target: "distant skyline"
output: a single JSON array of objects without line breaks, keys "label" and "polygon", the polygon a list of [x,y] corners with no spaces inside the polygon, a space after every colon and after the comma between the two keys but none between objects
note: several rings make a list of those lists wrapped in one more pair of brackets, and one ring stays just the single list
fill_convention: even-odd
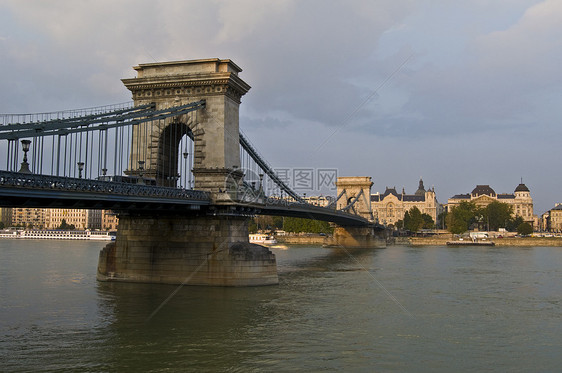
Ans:
[{"label": "distant skyline", "polygon": [[538,216],[562,200],[562,176],[560,170],[562,128],[559,124],[562,112],[562,0],[474,0],[470,1],[386,0],[342,1],[299,0],[271,1],[243,0],[225,1],[147,0],[49,1],[0,0],[0,81],[0,113],[43,112],[104,105],[132,100],[120,79],[136,76],[132,66],[142,63],[209,58],[231,59],[244,70],[239,76],[253,87],[241,101],[240,127],[274,168],[305,167],[337,169],[340,176],[372,176],[374,192],[384,192],[386,186],[413,193],[421,175],[427,188],[434,186],[440,204],[458,193],[468,193],[478,184],[489,184],[497,193],[512,193],[521,180],[529,187]]}]

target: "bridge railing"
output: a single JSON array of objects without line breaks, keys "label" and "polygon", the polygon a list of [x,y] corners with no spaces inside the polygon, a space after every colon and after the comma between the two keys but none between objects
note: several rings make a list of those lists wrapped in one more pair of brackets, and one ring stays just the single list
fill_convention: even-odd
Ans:
[{"label": "bridge railing", "polygon": [[97,115],[106,112],[112,112],[131,109],[135,104],[131,101],[126,102],[95,107],[58,111],[56,112],[28,113],[19,114],[17,113],[11,114],[0,114],[0,126],[15,124],[15,123],[22,124],[45,123],[50,121],[61,120]]},{"label": "bridge railing", "polygon": [[148,185],[124,183],[118,183],[109,181],[75,178],[61,177],[42,175],[16,173],[18,172],[0,171],[0,186],[6,188],[11,188],[14,190],[44,190],[66,192],[76,192],[132,196],[130,195],[163,198],[208,201],[210,197],[209,193],[202,191]]}]

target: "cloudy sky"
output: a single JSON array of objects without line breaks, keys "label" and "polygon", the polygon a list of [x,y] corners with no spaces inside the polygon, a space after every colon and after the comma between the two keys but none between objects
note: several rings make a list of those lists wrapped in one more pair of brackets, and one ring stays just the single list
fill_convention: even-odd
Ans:
[{"label": "cloudy sky", "polygon": [[374,191],[383,192],[388,185],[414,193],[421,175],[427,187],[435,186],[438,200],[443,203],[454,194],[470,192],[477,184],[488,184],[499,193],[512,193],[521,178],[530,189],[539,215],[562,200],[561,146],[562,134],[562,0],[362,0],[353,1],[297,0],[275,1],[249,0],[223,1],[147,0],[44,1],[0,0],[0,113],[45,112],[126,102],[132,98],[119,79],[135,77],[132,66],[142,63],[219,57],[231,59],[244,70],[240,76],[252,86],[241,105],[241,127],[273,167],[304,167],[337,168],[340,176],[372,176]]}]

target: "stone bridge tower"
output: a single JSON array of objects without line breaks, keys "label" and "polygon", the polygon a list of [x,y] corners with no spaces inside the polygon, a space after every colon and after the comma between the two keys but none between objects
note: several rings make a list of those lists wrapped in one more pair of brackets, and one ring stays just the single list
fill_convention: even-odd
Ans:
[{"label": "stone bridge tower", "polygon": [[352,210],[359,215],[370,221],[373,220],[371,206],[371,188],[373,184],[370,177],[338,177],[336,184],[338,197],[343,191],[343,194],[337,202],[337,209],[341,209],[344,208],[357,198],[357,200],[353,205]]},{"label": "stone bridge tower", "polygon": [[[242,71],[233,61],[226,59],[204,59],[198,60],[140,64],[134,68],[138,77],[121,80],[131,92],[136,105],[155,103],[156,109],[160,109],[182,105],[204,99],[206,103],[206,108],[197,112],[195,116],[184,115],[178,118],[169,118],[155,124],[148,123],[138,126],[132,140],[140,145],[132,149],[127,174],[134,175],[139,173],[137,163],[141,160],[145,162],[143,173],[147,178],[154,178],[158,185],[174,186],[171,181],[177,169],[179,142],[182,136],[187,134],[193,139],[195,153],[193,175],[194,173],[194,189],[215,192],[226,187],[225,182],[241,178],[239,144],[239,107],[242,97],[251,87],[237,75]],[[159,126],[148,131],[142,126]],[[175,139],[168,142],[164,138]],[[226,177],[234,175],[238,177]]]},{"label": "stone bridge tower", "polygon": [[[155,103],[157,109],[179,106],[205,99],[205,109],[177,117],[160,119],[135,126],[132,136],[135,146],[131,146],[130,161],[125,174],[154,179],[157,185],[175,186],[181,138],[186,135],[193,139],[195,152],[193,172],[195,189],[210,192],[214,203],[224,194],[218,191],[230,187],[227,183],[239,183],[244,174],[240,170],[239,115],[240,99],[251,87],[237,76],[242,70],[230,60],[205,59],[200,60],[142,64],[135,67],[137,78],[122,79],[126,87],[130,90],[136,105]],[[266,247],[248,243],[248,216],[197,210],[184,212],[148,211],[120,212],[116,240],[101,251],[98,267],[98,280],[106,281],[231,286],[278,284],[275,256]],[[140,162],[144,162],[144,169],[139,168]]]},{"label": "stone bridge tower", "polygon": [[[371,207],[371,188],[373,184],[370,177],[338,177],[336,183],[338,196],[342,194],[337,203],[337,209],[340,210],[346,207],[354,201],[353,207],[348,209],[347,211],[361,216],[373,223],[373,217]],[[381,231],[376,232],[374,225],[365,227],[345,227],[339,226],[334,229],[333,240],[333,245],[352,248],[372,248],[385,246],[386,242],[384,235]]]}]

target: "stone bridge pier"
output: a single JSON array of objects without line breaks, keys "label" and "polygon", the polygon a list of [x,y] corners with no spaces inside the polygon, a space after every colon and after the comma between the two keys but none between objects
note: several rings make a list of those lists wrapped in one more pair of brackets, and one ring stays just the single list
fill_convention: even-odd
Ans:
[{"label": "stone bridge pier", "polygon": [[142,207],[136,212],[120,212],[116,241],[106,246],[100,254],[97,278],[104,281],[143,282],[197,285],[242,286],[278,284],[275,256],[265,247],[248,243],[248,217],[228,213],[227,206],[221,211],[221,204],[228,205],[221,191],[229,190],[229,183],[238,183],[243,176],[240,170],[239,119],[240,98],[251,88],[238,75],[242,70],[230,60],[208,59],[202,60],[142,64],[135,67],[138,77],[122,80],[131,93],[136,104],[156,103],[156,109],[181,105],[205,99],[206,108],[197,112],[197,121],[186,115],[151,123],[150,131],[140,125],[133,133],[133,143],[138,145],[131,150],[128,170],[124,173],[134,176],[140,174],[136,163],[145,162],[144,176],[155,180],[156,184],[167,186],[177,167],[180,136],[172,143],[170,133],[190,136],[194,143],[194,189],[210,192],[213,210],[203,205],[199,211],[188,211],[184,214],[142,211]]},{"label": "stone bridge pier", "polygon": [[231,217],[213,217],[159,216],[133,215],[123,214],[120,218],[116,241],[107,245],[101,252],[98,267],[98,280],[111,281],[223,286],[252,286],[278,284],[278,279],[275,255],[266,247],[248,243],[247,218]]}]

